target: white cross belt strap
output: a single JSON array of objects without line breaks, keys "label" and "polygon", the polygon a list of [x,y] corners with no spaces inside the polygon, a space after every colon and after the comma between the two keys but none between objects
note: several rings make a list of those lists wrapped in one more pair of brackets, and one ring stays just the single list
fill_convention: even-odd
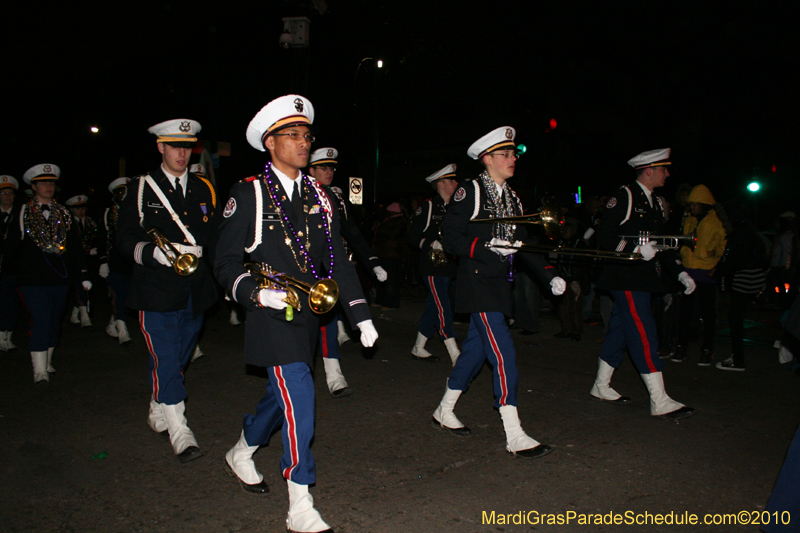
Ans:
[{"label": "white cross belt strap", "polygon": [[171,243],[179,252],[181,255],[186,254],[192,254],[199,258],[203,256],[203,246],[196,246],[177,243]]},{"label": "white cross belt strap", "polygon": [[140,225],[144,226],[143,221],[144,217],[143,208],[144,183],[147,182],[148,184],[155,193],[166,209],[175,223],[176,223],[192,246],[199,248],[193,236],[188,230],[177,215],[161,189],[160,189],[151,176],[147,174],[140,179],[139,193],[138,198],[138,207],[140,219]]}]

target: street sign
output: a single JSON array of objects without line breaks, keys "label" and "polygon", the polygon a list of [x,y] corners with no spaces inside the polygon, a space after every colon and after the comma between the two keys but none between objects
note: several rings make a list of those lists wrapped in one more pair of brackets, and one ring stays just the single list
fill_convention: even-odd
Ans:
[{"label": "street sign", "polygon": [[363,180],[359,177],[349,177],[349,199],[351,204],[356,205],[363,205]]}]

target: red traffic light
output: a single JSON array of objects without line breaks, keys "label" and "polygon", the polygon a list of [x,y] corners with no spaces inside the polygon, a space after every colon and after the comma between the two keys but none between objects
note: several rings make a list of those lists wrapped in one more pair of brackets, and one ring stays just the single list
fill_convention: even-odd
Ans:
[{"label": "red traffic light", "polygon": [[557,125],[557,123],[556,119],[552,118],[551,118],[549,122],[549,126],[550,130],[552,130],[556,129]]}]

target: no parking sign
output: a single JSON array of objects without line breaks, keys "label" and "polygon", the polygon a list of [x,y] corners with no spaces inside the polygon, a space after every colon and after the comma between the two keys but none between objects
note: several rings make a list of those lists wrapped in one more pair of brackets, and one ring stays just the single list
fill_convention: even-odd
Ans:
[{"label": "no parking sign", "polygon": [[363,202],[363,182],[361,178],[357,177],[349,177],[349,199],[351,204],[356,205],[361,205]]}]

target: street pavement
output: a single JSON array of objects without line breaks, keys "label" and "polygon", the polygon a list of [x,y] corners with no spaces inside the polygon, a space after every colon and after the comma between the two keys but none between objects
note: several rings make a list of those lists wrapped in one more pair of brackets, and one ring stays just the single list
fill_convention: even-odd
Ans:
[{"label": "street pavement", "polygon": [[[612,386],[635,401],[630,405],[611,405],[590,400],[602,327],[586,326],[582,342],[552,337],[560,329],[554,315],[544,312],[540,334],[525,337],[513,329],[519,369],[519,414],[526,432],[556,449],[551,455],[532,461],[511,457],[505,450],[502,423],[493,405],[491,369],[486,365],[457,405],[456,415],[474,431],[471,437],[458,437],[431,426],[431,415],[441,398],[451,366],[443,343],[433,339],[427,346],[440,360],[434,364],[413,360],[410,355],[424,301],[419,293],[403,297],[400,310],[371,309],[380,338],[375,349],[364,350],[355,342],[342,347],[342,368],[354,394],[334,400],[328,393],[320,361],[315,374],[317,417],[314,451],[318,483],[311,490],[317,508],[336,532],[643,531],[758,531],[758,525],[652,525],[655,514],[678,521],[695,514],[702,523],[706,515],[762,511],[800,418],[799,377],[779,365],[772,343],[779,334],[777,311],[755,310],[748,325],[747,370],[741,373],[696,366],[700,348],[695,343],[683,364],[666,361],[665,386],[671,397],[697,409],[695,416],[677,422],[650,417],[647,391],[629,359],[615,373]],[[239,439],[243,414],[253,413],[266,381],[258,370],[245,368],[242,353],[244,326],[232,327],[224,307],[208,318],[201,345],[208,359],[187,369],[187,418],[206,456],[183,466],[146,424],[149,395],[146,348],[133,319],[129,322],[135,344],[123,347],[104,333],[108,307],[96,298],[93,328],[80,328],[65,321],[49,389],[35,390],[23,330],[13,336],[19,350],[1,354],[0,441],[5,456],[0,467],[0,532],[283,532],[289,497],[279,471],[281,440],[277,434],[253,458],[272,491],[263,497],[245,493],[223,470],[224,453]],[[725,335],[727,309],[722,298],[716,361],[727,357],[731,347]],[[616,517],[624,523],[583,525],[580,520],[611,521]],[[457,326],[460,341],[466,336],[466,324]]]}]

